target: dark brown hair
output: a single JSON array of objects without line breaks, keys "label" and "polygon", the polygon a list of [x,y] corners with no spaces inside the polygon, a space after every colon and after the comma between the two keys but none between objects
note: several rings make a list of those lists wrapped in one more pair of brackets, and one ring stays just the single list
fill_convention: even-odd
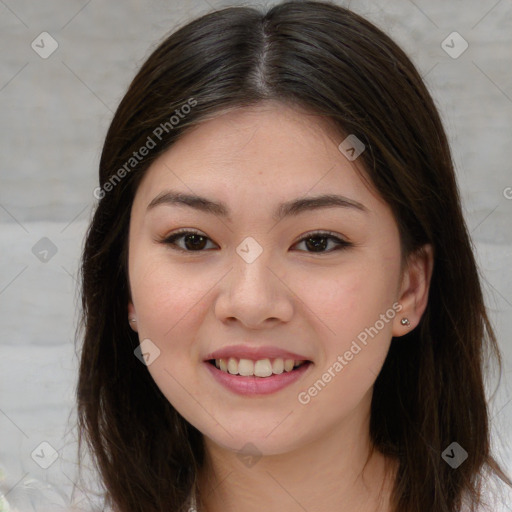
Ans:
[{"label": "dark brown hair", "polygon": [[[479,504],[484,471],[512,485],[490,453],[490,424],[483,380],[484,364],[493,357],[501,371],[500,352],[487,314],[470,238],[463,215],[447,138],[433,100],[409,57],[386,35],[363,17],[329,2],[293,1],[277,5],[264,12],[248,7],[227,8],[202,16],[169,35],[151,54],[132,81],[115,114],[105,139],[100,162],[98,204],[86,237],[81,268],[83,319],[77,332],[83,341],[77,389],[80,458],[84,439],[88,444],[106,490],[107,502],[118,512],[163,512],[182,510],[204,460],[203,436],[173,408],[134,353],[140,341],[127,322],[127,305],[130,299],[127,270],[127,246],[130,211],[138,184],[151,163],[171,146],[187,129],[225,110],[248,106],[270,99],[309,110],[333,122],[341,134],[355,134],[367,147],[358,160],[383,199],[391,206],[400,231],[403,258],[430,242],[435,255],[428,305],[419,325],[405,337],[393,338],[386,361],[375,383],[371,411],[370,435],[376,449],[400,461],[393,494],[393,511],[454,512],[461,508],[463,497],[472,508]],[[455,440],[469,453],[466,461],[454,470],[440,455]],[[150,137],[156,146],[134,163],[132,154],[148,143]]]}]

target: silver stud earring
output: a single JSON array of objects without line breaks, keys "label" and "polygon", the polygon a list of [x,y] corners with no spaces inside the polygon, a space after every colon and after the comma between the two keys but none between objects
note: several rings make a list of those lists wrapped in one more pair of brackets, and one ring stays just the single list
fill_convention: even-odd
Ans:
[{"label": "silver stud earring", "polygon": [[136,319],[135,318],[131,318],[130,321],[132,322],[136,322]]},{"label": "silver stud earring", "polygon": [[401,320],[401,324],[404,326],[410,326],[410,321],[406,318],[402,318]]}]

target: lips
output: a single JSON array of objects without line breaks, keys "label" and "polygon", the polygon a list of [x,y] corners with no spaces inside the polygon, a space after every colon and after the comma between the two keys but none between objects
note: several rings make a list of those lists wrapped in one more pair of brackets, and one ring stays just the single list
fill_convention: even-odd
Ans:
[{"label": "lips", "polygon": [[292,359],[295,361],[310,361],[310,359],[306,356],[273,346],[264,346],[252,347],[245,345],[235,345],[224,347],[207,355],[204,359],[204,361],[224,359],[234,358],[239,359],[247,359],[255,361],[265,359],[274,359],[278,358],[285,359]]},{"label": "lips", "polygon": [[[299,362],[290,358],[285,360],[277,358],[273,360],[271,369],[269,359],[257,360],[252,373],[251,371],[252,360],[248,359],[238,361],[231,356],[228,361],[224,358],[207,360],[203,363],[204,367],[214,380],[226,389],[236,394],[244,396],[256,396],[272,394],[292,385],[303,377],[309,370],[313,364],[311,361],[306,362],[302,361],[292,368],[287,363]],[[284,351],[279,352],[296,356],[295,354]],[[213,361],[220,363],[218,368]],[[261,364],[261,368],[256,367]],[[289,367],[284,368],[285,364]]]}]

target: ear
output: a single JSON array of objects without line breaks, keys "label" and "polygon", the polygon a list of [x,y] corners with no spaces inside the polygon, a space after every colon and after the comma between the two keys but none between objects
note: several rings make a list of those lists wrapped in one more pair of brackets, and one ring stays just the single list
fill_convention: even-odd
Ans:
[{"label": "ear", "polygon": [[[393,336],[401,336],[409,332],[418,325],[426,308],[428,301],[429,288],[433,270],[434,258],[433,249],[430,244],[426,244],[409,256],[402,276],[398,301],[402,307],[400,314],[395,317],[393,325]],[[403,318],[407,318],[411,324],[405,326],[400,323]]]},{"label": "ear", "polygon": [[131,300],[128,304],[128,321],[131,328],[136,332],[138,332],[137,323],[137,318],[134,306]]}]

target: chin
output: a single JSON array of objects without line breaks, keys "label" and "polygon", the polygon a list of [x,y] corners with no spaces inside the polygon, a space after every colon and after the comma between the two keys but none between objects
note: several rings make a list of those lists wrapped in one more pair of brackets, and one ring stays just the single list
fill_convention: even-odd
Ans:
[{"label": "chin", "polygon": [[302,444],[299,439],[292,440],[288,431],[284,430],[278,434],[270,433],[275,426],[271,427],[264,425],[260,431],[247,432],[247,430],[231,428],[229,431],[231,436],[220,427],[220,433],[217,429],[214,434],[204,433],[209,442],[235,453],[240,457],[249,456],[258,457],[265,456],[278,455],[292,451],[299,448]]}]

